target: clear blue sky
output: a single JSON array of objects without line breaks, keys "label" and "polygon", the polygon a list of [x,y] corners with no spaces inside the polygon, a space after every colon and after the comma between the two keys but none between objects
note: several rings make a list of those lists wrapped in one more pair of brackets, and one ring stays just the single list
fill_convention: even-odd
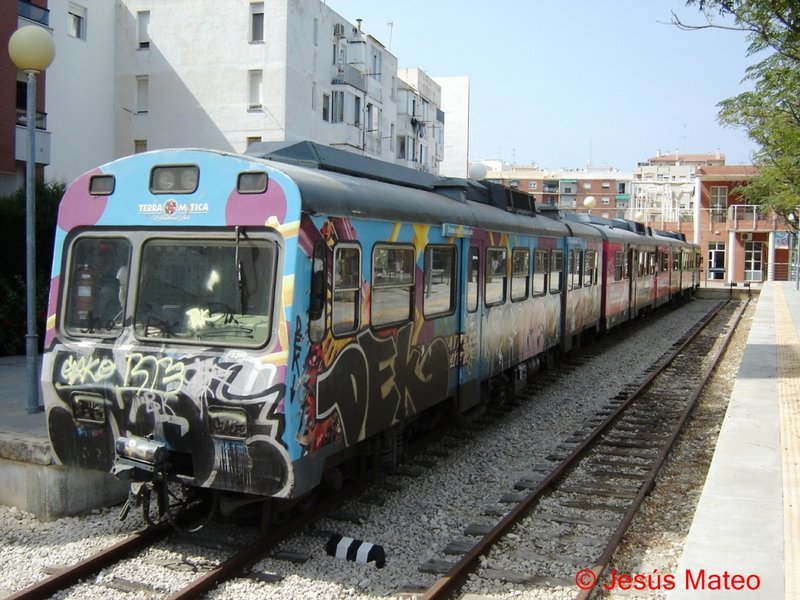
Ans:
[{"label": "clear blue sky", "polygon": [[352,24],[361,17],[363,30],[383,43],[396,56],[400,67],[419,67],[432,76],[468,76],[470,80],[470,160],[497,158],[518,164],[536,163],[545,168],[579,168],[591,164],[632,170],[639,161],[655,155],[657,150],[698,153],[722,150],[729,164],[749,164],[754,147],[742,130],[721,127],[717,122],[717,103],[748,88],[742,81],[747,66],[756,60],[747,56],[747,39],[744,33],[718,30],[682,31],[670,23],[672,9],[686,22],[703,23],[703,15],[680,0],[327,0],[326,4]]}]

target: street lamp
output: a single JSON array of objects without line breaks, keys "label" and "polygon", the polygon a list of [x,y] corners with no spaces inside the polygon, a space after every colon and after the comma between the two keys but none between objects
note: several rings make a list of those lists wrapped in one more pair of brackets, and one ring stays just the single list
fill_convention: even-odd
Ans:
[{"label": "street lamp", "polygon": [[26,344],[28,393],[27,403],[28,413],[35,413],[39,411],[39,385],[37,349],[38,343],[36,324],[35,213],[35,185],[34,174],[36,154],[35,148],[36,94],[36,76],[52,63],[55,53],[55,46],[51,35],[43,28],[31,25],[20,28],[11,37],[8,44],[8,52],[16,67],[27,74],[27,105],[26,118],[27,134],[26,187],[26,316],[27,323]]},{"label": "street lamp", "polygon": [[587,214],[591,214],[591,210],[596,207],[596,199],[592,196],[587,196],[584,200],[583,202],[584,206],[587,210]]}]

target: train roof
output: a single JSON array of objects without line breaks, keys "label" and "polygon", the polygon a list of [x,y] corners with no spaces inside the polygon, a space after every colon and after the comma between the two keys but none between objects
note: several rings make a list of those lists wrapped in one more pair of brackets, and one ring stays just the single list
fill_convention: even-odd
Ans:
[{"label": "train roof", "polygon": [[570,221],[584,223],[597,229],[606,240],[623,243],[642,244],[692,245],[684,239],[684,234],[656,230],[646,227],[642,223],[621,219],[614,219],[581,213],[572,213],[565,216]]},{"label": "train roof", "polygon": [[323,214],[352,217],[367,217],[393,221],[419,222],[439,225],[448,223],[528,235],[564,236],[568,234],[567,224],[538,215],[531,197],[493,183],[437,176],[336,149],[309,142],[290,143],[256,143],[249,148],[246,156],[265,161],[291,178],[300,190],[304,209]]}]

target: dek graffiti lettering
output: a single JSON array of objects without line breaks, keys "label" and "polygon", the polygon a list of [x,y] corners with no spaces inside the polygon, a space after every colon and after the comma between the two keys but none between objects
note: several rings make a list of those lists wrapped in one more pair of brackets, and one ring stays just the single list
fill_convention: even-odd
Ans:
[{"label": "dek graffiti lettering", "polygon": [[425,345],[412,346],[413,322],[397,330],[394,336],[378,338],[369,330],[359,335],[356,342],[346,347],[339,355],[328,371],[319,375],[316,388],[317,411],[316,420],[323,420],[335,412],[339,415],[344,436],[348,445],[387,428],[406,417],[418,413],[446,396],[448,392],[450,358],[446,341],[442,338],[437,338]]},{"label": "dek graffiti lettering", "polygon": [[176,393],[180,392],[184,379],[185,365],[181,362],[177,361],[170,357],[158,357],[136,353],[131,353],[126,360],[126,369],[123,379],[122,388],[135,388],[140,391],[147,390],[161,390]]}]

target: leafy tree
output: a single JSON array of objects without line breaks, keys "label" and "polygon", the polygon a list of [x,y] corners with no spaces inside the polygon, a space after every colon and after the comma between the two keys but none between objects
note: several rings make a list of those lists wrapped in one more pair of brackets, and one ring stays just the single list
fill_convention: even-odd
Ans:
[{"label": "leafy tree", "polygon": [[754,83],[754,89],[720,102],[719,122],[726,125],[743,128],[759,147],[753,158],[758,173],[749,184],[738,190],[747,201],[772,210],[787,219],[790,226],[796,228],[800,220],[798,209],[800,202],[800,4],[795,0],[688,0],[687,5],[697,6],[707,20],[703,25],[683,23],[673,12],[673,23],[682,29],[693,30],[709,28],[726,29],[747,32],[749,43],[749,56],[768,51],[768,56],[747,69],[745,79]]}]

